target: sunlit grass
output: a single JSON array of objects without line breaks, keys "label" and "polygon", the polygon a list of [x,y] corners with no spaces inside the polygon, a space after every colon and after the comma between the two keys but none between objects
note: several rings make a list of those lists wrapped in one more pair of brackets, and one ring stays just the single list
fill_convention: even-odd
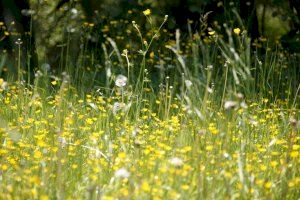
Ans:
[{"label": "sunlit grass", "polygon": [[[143,98],[138,109],[130,108],[135,102],[125,102],[125,97],[118,93],[110,97],[105,97],[98,94],[89,94],[79,97],[68,84],[67,79],[60,83],[58,92],[45,98],[32,91],[13,85],[1,92],[1,183],[0,187],[2,199],[30,199],[77,198],[104,199],[116,198],[139,199],[152,198],[156,199],[255,198],[284,198],[293,199],[299,196],[300,179],[299,174],[299,139],[299,122],[294,118],[299,116],[299,110],[289,108],[287,102],[281,101],[269,104],[268,99],[262,99],[257,103],[245,102],[241,95],[235,102],[225,102],[225,110],[219,110],[212,100],[207,102],[205,111],[200,114],[198,109],[185,106],[176,98],[162,100],[157,97]],[[124,83],[121,89],[126,90]],[[168,105],[167,111],[163,107]]]},{"label": "sunlit grass", "polygon": [[[191,34],[185,41],[181,41],[180,31],[176,31],[175,40],[169,40],[165,43],[156,41],[164,34],[163,27],[167,20],[167,15],[160,25],[144,36],[137,23],[133,22],[133,30],[140,41],[138,50],[127,48],[120,52],[116,40],[108,37],[102,46],[105,62],[98,72],[85,65],[84,59],[93,57],[82,52],[81,56],[82,66],[72,69],[67,61],[66,71],[61,74],[52,72],[46,63],[36,72],[34,83],[30,84],[21,81],[23,75],[19,70],[17,83],[0,79],[0,199],[198,199],[299,199],[300,174],[299,97],[299,85],[293,85],[298,75],[286,77],[291,74],[284,66],[292,63],[280,52],[266,55],[264,61],[254,53],[246,31],[238,27],[226,29],[227,35],[222,37],[217,30],[205,30],[205,37],[199,33]],[[101,71],[104,78],[101,87],[86,87],[96,83]],[[151,24],[151,10],[144,10],[144,15]],[[261,38],[259,45],[263,46],[265,41]],[[158,71],[153,73],[155,67]]]}]

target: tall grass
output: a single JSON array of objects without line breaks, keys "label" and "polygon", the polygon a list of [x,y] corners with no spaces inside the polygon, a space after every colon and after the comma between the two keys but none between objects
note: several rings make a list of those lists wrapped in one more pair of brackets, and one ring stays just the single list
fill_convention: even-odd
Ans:
[{"label": "tall grass", "polygon": [[[144,37],[143,32],[135,22],[133,27],[141,42],[137,49],[121,50],[117,41],[111,37],[99,47],[103,50],[103,62],[94,69],[92,68],[98,61],[93,56],[97,49],[89,49],[88,44],[84,42],[78,61],[72,63],[67,51],[61,50],[61,67],[56,74],[45,65],[37,72],[33,85],[23,83],[19,66],[18,70],[20,81],[7,83],[1,78],[0,109],[1,144],[0,155],[0,199],[226,199],[298,199],[300,181],[299,172],[299,79],[297,57],[287,55],[279,48],[273,51],[268,51],[267,42],[261,41],[261,45],[267,48],[262,57],[252,45],[245,29],[232,31],[235,27],[224,26],[227,35],[222,35],[217,31],[205,30],[185,36],[177,29],[174,40],[165,45],[163,27],[167,21],[166,17],[149,37]],[[62,48],[70,49],[68,41]]]}]

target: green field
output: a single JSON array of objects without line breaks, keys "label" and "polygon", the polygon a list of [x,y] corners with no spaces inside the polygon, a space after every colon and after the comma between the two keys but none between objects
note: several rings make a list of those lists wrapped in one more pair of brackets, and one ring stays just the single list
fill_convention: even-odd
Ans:
[{"label": "green field", "polygon": [[[140,16],[145,18],[149,26],[141,28],[138,22],[125,22],[131,26],[131,32],[120,41],[115,38],[107,37],[100,48],[104,50],[104,64],[99,68],[94,68],[93,49],[84,48],[79,52],[80,67],[72,68],[71,59],[62,49],[59,66],[53,74],[45,64],[36,72],[34,81],[30,81],[27,74],[21,70],[22,63],[18,62],[17,77],[8,76],[0,80],[0,199],[101,199],[105,200],[116,199],[249,199],[300,199],[300,117],[299,102],[300,96],[299,73],[299,57],[295,54],[288,54],[279,44],[270,46],[267,39],[262,37],[253,44],[242,25],[234,27],[226,26],[226,31],[210,30],[203,36],[201,32],[185,34],[171,33],[164,29],[168,21],[168,15],[159,19],[160,25],[156,26],[152,24],[151,11],[146,9]],[[134,38],[138,42],[128,45],[123,42],[128,37]],[[65,49],[71,48],[72,44],[67,42]],[[84,24],[87,30],[94,24]]]}]

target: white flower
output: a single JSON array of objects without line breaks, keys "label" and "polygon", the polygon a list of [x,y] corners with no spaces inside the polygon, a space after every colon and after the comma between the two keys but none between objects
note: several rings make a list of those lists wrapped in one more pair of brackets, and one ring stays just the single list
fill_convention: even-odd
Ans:
[{"label": "white flower", "polygon": [[78,10],[74,8],[73,9],[72,7],[71,12],[73,15],[77,15],[78,14]]},{"label": "white flower", "polygon": [[212,92],[213,94],[213,89],[211,87],[207,87],[207,92],[211,94]]},{"label": "white flower", "polygon": [[35,74],[36,79],[37,78],[43,76],[43,73],[39,70],[37,70]]},{"label": "white flower", "polygon": [[136,137],[141,131],[139,128],[135,128],[132,132],[132,137]]},{"label": "white flower", "polygon": [[230,155],[229,154],[225,152],[223,155],[225,158],[230,158]]},{"label": "white flower", "polygon": [[183,165],[183,163],[182,159],[178,158],[179,157],[175,157],[173,158],[172,158],[169,160],[170,164],[176,167],[179,167]]},{"label": "white flower", "polygon": [[97,106],[98,105],[96,105],[93,103],[88,103],[88,105],[92,108],[97,111],[99,110]]},{"label": "white flower", "polygon": [[115,85],[118,87],[122,87],[126,86],[127,82],[127,77],[126,77],[122,75],[118,75],[116,78]]},{"label": "white flower", "polygon": [[208,69],[210,70],[213,69],[213,65],[208,65],[207,68]]},{"label": "white flower", "polygon": [[125,168],[122,168],[118,170],[115,172],[115,177],[118,178],[127,178],[131,175],[130,174]]},{"label": "white flower", "polygon": [[122,104],[118,102],[115,102],[113,106],[113,114],[116,115],[118,111],[122,109]]},{"label": "white flower", "polygon": [[189,80],[185,80],[185,84],[187,88],[190,88],[192,86],[192,82]]},{"label": "white flower", "polygon": [[67,145],[67,142],[65,138],[63,137],[59,137],[58,140],[59,144],[60,142],[63,148],[64,147]]},{"label": "white flower", "polygon": [[224,105],[224,107],[226,110],[236,108],[238,105],[238,103],[234,101],[226,101]]},{"label": "white flower", "polygon": [[259,123],[255,120],[253,119],[249,119],[251,120],[249,121],[251,125],[252,124],[253,126],[257,126],[258,124]]},{"label": "white flower", "polygon": [[240,106],[245,109],[249,107],[247,105],[244,101],[242,102],[241,102]]}]

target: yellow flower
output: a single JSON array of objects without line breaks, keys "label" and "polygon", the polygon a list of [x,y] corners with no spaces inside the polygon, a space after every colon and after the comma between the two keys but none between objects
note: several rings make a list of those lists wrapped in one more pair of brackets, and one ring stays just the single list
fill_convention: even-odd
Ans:
[{"label": "yellow flower", "polygon": [[233,30],[236,35],[239,35],[241,31],[240,28],[236,28]]},{"label": "yellow flower", "polygon": [[153,59],[154,59],[155,55],[153,51],[150,53],[150,58]]},{"label": "yellow flower", "polygon": [[266,182],[264,185],[266,189],[270,189],[272,186],[272,182]]},{"label": "yellow flower", "polygon": [[296,158],[299,154],[299,152],[297,151],[292,151],[290,154],[290,155],[292,158]]},{"label": "yellow flower", "polygon": [[149,9],[147,9],[143,11],[143,14],[147,16],[151,14],[151,10]]},{"label": "yellow flower", "polygon": [[181,186],[181,189],[184,190],[188,190],[190,188],[189,185],[185,184]]},{"label": "yellow flower", "polygon": [[206,150],[208,151],[212,151],[213,150],[213,146],[212,145],[208,145],[207,147],[206,145]]},{"label": "yellow flower", "polygon": [[211,35],[211,36],[215,34],[215,31],[209,31],[208,34]]},{"label": "yellow flower", "polygon": [[144,182],[143,182],[141,186],[142,190],[146,192],[150,192],[151,188],[149,184],[150,183]]},{"label": "yellow flower", "polygon": [[55,86],[56,84],[57,86],[57,81],[55,80],[50,83]]},{"label": "yellow flower", "polygon": [[41,200],[49,200],[48,196],[46,195],[41,195],[40,199],[41,197]]},{"label": "yellow flower", "polygon": [[4,164],[4,165],[1,166],[1,168],[4,172],[5,171],[8,169],[8,166]]},{"label": "yellow flower", "polygon": [[38,150],[37,149],[34,153],[34,158],[39,159],[42,157],[42,153]]},{"label": "yellow flower", "polygon": [[118,157],[122,159],[126,158],[126,153],[124,152],[120,152],[119,154],[118,152]]}]

